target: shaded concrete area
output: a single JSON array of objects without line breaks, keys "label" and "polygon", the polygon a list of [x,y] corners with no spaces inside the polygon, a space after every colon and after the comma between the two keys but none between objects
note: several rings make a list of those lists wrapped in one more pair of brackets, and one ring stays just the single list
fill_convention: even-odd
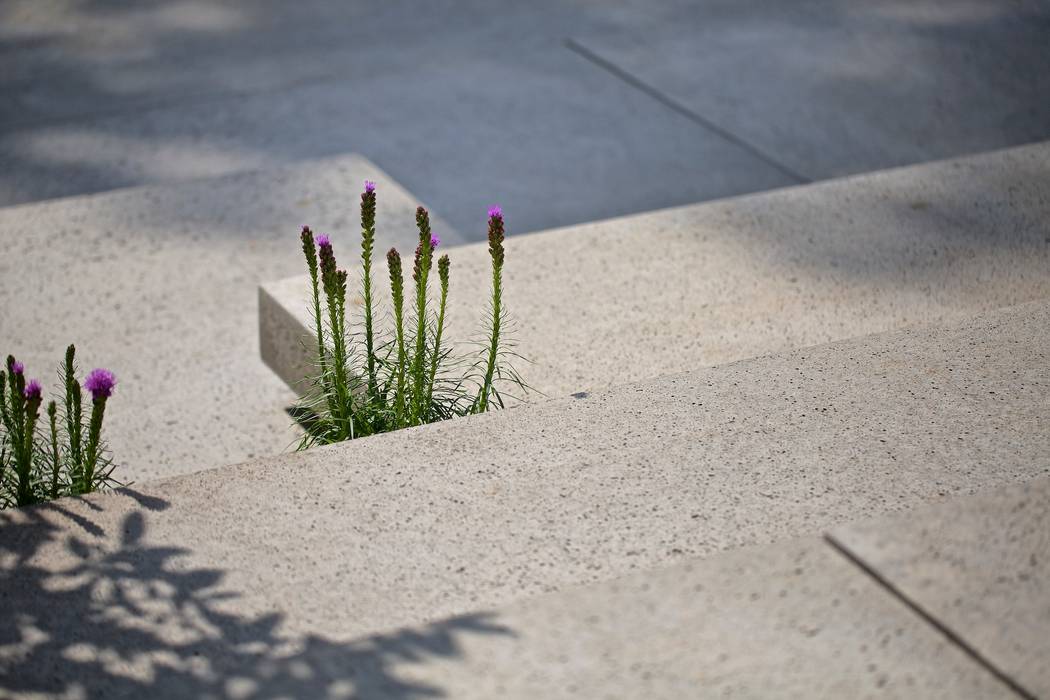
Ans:
[{"label": "shaded concrete area", "polygon": [[[77,342],[82,369],[106,365],[118,375],[119,386],[107,409],[106,429],[121,479],[138,481],[281,452],[297,438],[284,409],[294,398],[259,360],[255,287],[263,280],[305,270],[298,233],[303,223],[329,235],[343,251],[360,239],[358,196],[365,178],[376,180],[379,188],[377,248],[397,245],[410,252],[418,239],[413,218],[417,202],[374,165],[357,156],[345,156],[202,181],[147,187],[0,209],[0,229],[19,253],[0,257],[0,296],[5,302],[0,320],[0,348],[19,357],[50,392],[65,345]],[[457,233],[438,217],[433,228],[449,245],[461,239]]]},{"label": "shaded concrete area", "polygon": [[833,541],[902,596],[924,612],[1033,697],[1050,697],[1050,678],[1045,661],[1050,657],[1050,496],[1050,480],[1042,480],[925,509],[907,518],[860,523],[837,529],[832,534]]},{"label": "shaded concrete area", "polygon": [[802,2],[667,2],[655,4],[650,13],[623,16],[619,29],[591,31],[573,39],[576,51],[623,79],[636,81],[707,128],[717,129],[802,178],[821,179],[989,150],[1047,138],[1050,121],[1050,5],[1042,0],[1011,2],[916,2],[897,0],[869,3],[810,0]]},{"label": "shaded concrete area", "polygon": [[[200,563],[193,544],[156,544],[151,524],[172,506],[160,498],[130,491],[97,501],[87,515],[66,501],[0,515],[0,610],[9,621],[0,634],[0,691],[13,698],[46,696],[128,698],[236,697],[530,698],[610,695],[657,698],[734,693],[747,697],[1016,698],[1007,687],[844,558],[816,538],[746,549],[519,602],[509,607],[383,629],[363,635],[308,631],[296,622],[296,608],[311,602],[291,596],[247,611],[225,562]],[[112,507],[125,512],[118,520],[105,517]],[[345,590],[343,597],[354,600],[359,592]]]},{"label": "shaded concrete area", "polygon": [[[852,520],[894,514],[951,497],[1049,476],[1050,437],[1043,428],[1050,368],[1045,341],[1050,305],[1042,302],[988,314],[951,327],[893,332],[632,384],[579,399],[556,400],[154,482],[133,493],[105,493],[4,515],[5,548],[44,539],[29,562],[41,578],[59,575],[94,555],[75,538],[109,552],[181,550],[177,560],[164,566],[151,595],[168,596],[182,572],[221,569],[224,595],[214,597],[217,608],[246,622],[279,613],[274,634],[295,643],[315,637],[344,642],[503,605],[534,594],[557,591],[743,547],[815,535]],[[10,574],[0,591],[22,617],[9,634],[19,644],[43,643],[35,628],[71,613],[48,603],[48,593],[64,589],[53,581]],[[77,648],[66,639],[51,640],[36,672],[23,665],[28,678],[54,679],[53,654],[66,653],[123,668],[148,661]],[[210,638],[236,658],[251,651],[252,632],[224,636],[215,631]],[[104,587],[79,602],[104,622],[111,588]],[[909,648],[926,648],[936,660],[945,647],[921,642],[918,647],[892,648],[891,658]],[[147,623],[168,625],[163,606]],[[143,510],[142,502],[167,504],[162,513]],[[36,520],[20,533],[12,526],[27,519]],[[57,682],[76,682],[59,668]],[[115,614],[113,624],[137,625]]]},{"label": "shaded concrete area", "polygon": [[[504,301],[514,323],[508,336],[528,362],[515,365],[540,396],[560,397],[709,365],[908,326],[941,323],[980,312],[1050,296],[1050,142],[955,160],[922,165],[520,236],[508,240]],[[263,285],[260,298],[261,346],[266,363],[293,388],[313,372],[308,278],[302,276]],[[488,299],[490,261],[485,243],[452,249],[451,320],[446,339],[467,341],[475,337]]]},{"label": "shaded concrete area", "polygon": [[[152,546],[147,543],[147,514],[169,508],[164,500],[127,490],[124,495],[139,506],[107,531],[58,503],[0,514],[0,611],[5,621],[0,633],[0,689],[6,697],[206,698],[351,697],[420,698],[440,695],[441,688],[431,683],[401,678],[398,668],[432,657],[458,657],[462,636],[507,636],[511,631],[482,613],[349,640],[308,634],[293,638],[281,633],[286,613],[272,610],[245,617],[237,608],[239,594],[227,586],[224,566],[185,567],[192,546]],[[63,551],[67,566],[57,570],[39,562],[55,550]]]},{"label": "shaded concrete area", "polygon": [[350,152],[366,155],[471,238],[482,233],[475,213],[496,200],[515,215],[521,232],[771,188],[796,182],[1012,145],[1050,137],[1046,3],[999,3],[703,2],[432,2],[347,3],[324,0],[301,2],[215,3],[186,0],[155,5],[59,0],[9,0],[0,5],[0,53],[8,58],[0,84],[5,106],[0,117],[0,203],[11,203],[245,170]]}]

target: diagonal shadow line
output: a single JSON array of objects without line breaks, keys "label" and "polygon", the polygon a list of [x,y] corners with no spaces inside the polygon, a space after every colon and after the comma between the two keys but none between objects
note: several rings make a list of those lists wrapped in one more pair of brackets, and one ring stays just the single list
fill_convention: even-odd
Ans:
[{"label": "diagonal shadow line", "polygon": [[859,568],[892,596],[900,601],[925,621],[936,629],[972,659],[1022,698],[1026,700],[1038,700],[1037,696],[1026,689],[949,627],[935,617],[891,582],[849,549],[845,544],[839,541],[831,534],[825,533],[823,538],[830,547]]},{"label": "diagonal shadow line", "polygon": [[812,183],[813,179],[800,174],[754,145],[659,91],[615,64],[607,60],[570,37],[563,42],[566,48],[599,67],[679,114],[735,145],[741,148],[799,184]]}]

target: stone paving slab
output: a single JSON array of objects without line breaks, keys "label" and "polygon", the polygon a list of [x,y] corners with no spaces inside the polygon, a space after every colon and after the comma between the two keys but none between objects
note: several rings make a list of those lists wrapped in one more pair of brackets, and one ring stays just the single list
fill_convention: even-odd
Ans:
[{"label": "stone paving slab", "polygon": [[[923,504],[1050,475],[1050,435],[1044,429],[1050,368],[1045,340],[1050,302],[1038,302],[979,316],[949,327],[897,331],[622,386],[580,399],[556,400],[145,484],[136,492],[101,494],[0,517],[7,575],[0,592],[20,620],[7,633],[13,656],[30,654],[47,679],[59,658],[96,658],[137,677],[141,669],[121,654],[179,644],[171,672],[192,667],[193,654],[229,654],[280,679],[298,667],[266,664],[266,650],[288,644],[332,660],[332,644],[368,638],[356,650],[399,658],[418,653],[454,653],[456,628],[498,634],[487,619],[469,616],[453,625],[432,622],[520,599],[747,546],[815,535],[850,521],[907,511]],[[104,626],[133,627],[142,595],[163,597],[157,607],[141,604],[163,628],[169,605],[190,606],[201,595],[209,600],[202,622],[174,618],[160,639],[124,637]],[[81,647],[46,630],[68,629],[70,617],[97,621]],[[92,607],[107,596],[131,610],[129,622]],[[98,567],[107,576],[127,576],[127,586],[91,583]],[[422,623],[420,631],[390,636],[383,631]]]},{"label": "stone paving slab", "polygon": [[[366,177],[378,181],[380,189],[378,245],[415,248],[414,199],[380,170],[360,156],[349,155],[272,170],[0,209],[0,228],[9,247],[0,261],[0,352],[16,354],[49,388],[67,343],[79,344],[82,368],[104,365],[115,370],[121,384],[107,411],[107,430],[123,479],[137,481],[281,452],[296,438],[284,409],[294,398],[258,359],[256,287],[260,281],[305,270],[298,235],[305,223],[341,242],[359,237],[358,194]],[[438,217],[433,228],[452,244],[460,235]]]},{"label": "stone paving slab", "polygon": [[394,668],[398,680],[458,698],[615,697],[658,698],[1014,698],[1010,689],[848,561],[819,540],[802,540],[746,549],[521,602],[488,614],[487,622],[505,633],[458,635],[458,654],[426,656]]},{"label": "stone paving slab", "polygon": [[[414,2],[377,10],[374,3],[349,10],[364,15],[361,21],[334,18],[320,33],[320,43],[343,42],[336,50],[303,49],[323,66],[326,80],[298,79],[275,87],[205,99],[174,100],[157,106],[0,129],[0,205],[143,184],[152,184],[269,167],[351,152],[365,155],[475,241],[484,235],[484,212],[495,202],[517,213],[519,230],[534,230],[771,188],[795,182],[751,154],[596,68],[564,47],[564,27],[537,5],[509,11],[478,2],[445,12],[446,3],[424,11]],[[162,63],[142,71],[164,83],[176,69]],[[105,84],[106,71],[90,71],[89,85]],[[289,42],[294,46],[312,43],[312,34],[304,31]],[[257,54],[265,52],[265,38],[251,38]],[[220,66],[225,58],[207,51]],[[284,37],[270,35],[273,41],[285,45]]]},{"label": "stone paving slab", "polygon": [[573,38],[580,51],[613,72],[622,71],[662,96],[805,178],[822,179],[1022,144],[1050,138],[1050,53],[1045,46],[1050,7],[1040,0],[1005,3],[971,2],[934,3],[903,0],[873,3],[809,0],[801,2],[664,2],[644,14],[625,13],[618,29],[595,29]]},{"label": "stone paving slab", "polygon": [[1026,690],[1033,697],[1050,697],[1050,674],[1046,662],[1050,655],[1050,480],[1044,479],[921,510],[908,517],[853,524],[834,530],[832,539],[874,573]]},{"label": "stone paving slab", "polygon": [[[28,556],[19,582],[7,566],[0,568],[1,603],[18,623],[22,637],[0,639],[0,688],[16,698],[75,689],[91,697],[358,697],[553,698],[557,697],[932,698],[1013,698],[1009,688],[839,553],[817,538],[740,550],[518,602],[496,610],[470,613],[451,619],[384,630],[359,638],[311,633],[289,638],[273,631],[274,616],[245,620],[223,609],[231,593],[223,584],[221,571],[180,566],[178,552],[142,544],[141,520],[124,521],[122,541],[102,548],[76,532],[70,538],[74,570],[66,574],[44,573]],[[34,542],[20,536],[40,529],[46,519],[24,512],[5,519],[4,527],[18,529],[18,547],[0,543],[0,554],[23,557],[55,531]]]},{"label": "stone paving slab", "polygon": [[[973,313],[1050,296],[1050,146],[1049,142],[962,159],[918,166],[515,237],[508,240],[504,301],[513,319],[518,352],[532,361],[517,368],[541,395],[562,396],[693,368],[907,326],[947,322]],[[301,276],[264,285],[260,293],[260,325],[265,362],[293,387],[312,368],[308,280]],[[451,249],[452,271],[449,339],[473,339],[486,309],[489,280],[487,247],[481,244]],[[505,209],[509,231],[518,232],[517,211]],[[343,246],[341,256],[357,254]]]}]

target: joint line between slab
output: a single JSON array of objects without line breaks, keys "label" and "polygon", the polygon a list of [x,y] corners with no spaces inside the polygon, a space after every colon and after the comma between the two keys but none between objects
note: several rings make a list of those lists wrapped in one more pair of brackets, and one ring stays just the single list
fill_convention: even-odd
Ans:
[{"label": "joint line between slab", "polygon": [[747,141],[661,92],[613,63],[605,59],[570,37],[563,42],[566,48],[654,99],[670,109],[744,150],[800,184],[807,184],[814,181],[795,171]]},{"label": "joint line between slab", "polygon": [[936,629],[952,643],[963,651],[975,662],[984,668],[1018,695],[1026,700],[1038,700],[1037,696],[1031,693],[996,666],[958,634],[907,596],[902,591],[851,551],[844,543],[840,542],[832,535],[826,533],[823,537],[830,547],[839,553],[851,563],[859,568],[892,596],[900,601],[925,621]]}]

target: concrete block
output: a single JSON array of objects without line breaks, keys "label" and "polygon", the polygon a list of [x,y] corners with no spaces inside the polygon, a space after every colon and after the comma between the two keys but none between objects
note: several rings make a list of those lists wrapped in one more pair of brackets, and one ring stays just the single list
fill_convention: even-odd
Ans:
[{"label": "concrete block", "polygon": [[488,613],[485,622],[503,634],[458,634],[456,655],[423,655],[393,668],[403,682],[458,698],[615,697],[660,698],[707,697],[780,698],[1011,698],[1011,690],[836,552],[816,539],[749,548],[525,601]]},{"label": "concrete block", "polygon": [[[178,643],[183,656],[228,654],[264,674],[271,656],[253,657],[249,639],[269,640],[292,656],[309,647],[339,669],[338,658],[323,654],[333,643],[369,639],[354,649],[382,648],[403,656],[430,648],[452,653],[454,629],[491,629],[484,618],[470,617],[452,626],[430,622],[506,605],[512,601],[749,546],[814,535],[846,522],[904,512],[924,504],[1050,475],[1050,436],[1044,428],[1050,378],[1045,331],[1050,321],[1050,302],[1041,302],[983,315],[949,327],[897,331],[630,384],[580,398],[555,400],[153,482],[131,492],[101,494],[0,517],[6,572],[0,595],[19,615],[7,638],[15,646],[42,639],[34,630],[72,629],[69,618],[105,621],[105,588],[74,576],[88,562],[105,573],[144,567],[143,581],[155,594],[181,601],[208,593],[222,614],[210,627],[165,629],[160,642],[132,639],[135,650]],[[71,653],[98,654],[52,634],[33,663],[43,678]],[[64,580],[75,592],[63,600],[24,591],[60,590]],[[418,633],[388,636],[386,631],[423,624]],[[115,652],[112,668],[138,668]]]},{"label": "concrete block", "polygon": [[1050,655],[1050,481],[1044,478],[1022,485],[1005,488],[921,510],[909,516],[853,524],[836,529],[832,534],[833,540],[914,604],[1027,691],[1031,697],[1050,697],[1050,670],[1045,663]]},{"label": "concrete block", "polygon": [[[1050,296],[1050,142],[983,155],[515,237],[508,240],[504,301],[515,323],[512,333],[519,353],[533,362],[517,367],[540,395],[564,396],[698,367],[907,326],[942,323],[987,310]],[[312,337],[307,279],[302,276],[264,285],[260,293],[260,326],[266,363],[295,388],[311,365]],[[474,339],[487,306],[490,264],[485,244],[452,249],[449,339]],[[505,211],[514,231],[515,211]]]}]

